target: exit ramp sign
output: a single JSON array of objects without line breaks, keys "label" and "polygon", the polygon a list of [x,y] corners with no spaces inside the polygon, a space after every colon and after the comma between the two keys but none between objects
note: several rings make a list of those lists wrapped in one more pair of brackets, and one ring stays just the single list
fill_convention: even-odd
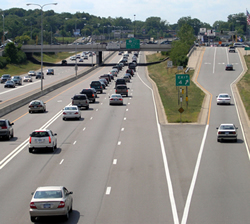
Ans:
[{"label": "exit ramp sign", "polygon": [[189,74],[176,74],[176,86],[190,86],[190,78]]}]

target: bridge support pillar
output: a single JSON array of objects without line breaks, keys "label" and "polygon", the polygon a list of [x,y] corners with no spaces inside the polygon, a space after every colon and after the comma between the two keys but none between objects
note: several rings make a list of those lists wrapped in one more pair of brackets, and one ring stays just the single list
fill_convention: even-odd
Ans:
[{"label": "bridge support pillar", "polygon": [[103,52],[102,51],[98,51],[97,53],[96,51],[96,62],[99,66],[100,65],[103,63],[102,58],[102,54]]}]

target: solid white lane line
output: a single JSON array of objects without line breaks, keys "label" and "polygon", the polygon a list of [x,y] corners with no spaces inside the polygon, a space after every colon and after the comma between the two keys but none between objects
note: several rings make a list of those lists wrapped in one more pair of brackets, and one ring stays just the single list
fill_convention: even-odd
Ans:
[{"label": "solid white lane line", "polygon": [[114,165],[118,164],[117,163],[117,159],[114,159],[113,162]]},{"label": "solid white lane line", "polygon": [[207,133],[209,125],[206,125],[205,131],[203,137],[199,152],[195,168],[192,179],[189,190],[186,202],[184,209],[183,215],[182,219],[181,224],[186,224],[188,216],[190,206],[193,193],[196,181],[197,178],[200,165],[200,163],[204,147],[206,138],[207,137]]},{"label": "solid white lane line", "polygon": [[62,159],[60,163],[60,165],[63,163],[64,159]]},{"label": "solid white lane line", "polygon": [[158,114],[157,112],[153,89],[148,86],[142,79],[138,73],[138,76],[141,81],[145,86],[151,90],[152,97],[153,99],[155,114],[156,122],[159,138],[159,140],[161,148],[162,157],[165,171],[166,179],[168,187],[168,192],[170,200],[171,207],[172,211],[174,224],[179,224],[179,220],[177,210],[176,204],[174,196],[173,187],[172,183],[167,159],[166,152],[162,135],[161,128],[158,118]]},{"label": "solid white lane line", "polygon": [[121,141],[118,141],[118,145],[121,145]]},{"label": "solid white lane line", "polygon": [[77,141],[74,141],[73,145],[75,145]]},{"label": "solid white lane line", "polygon": [[110,195],[111,191],[111,187],[107,187],[106,191],[106,195]]},{"label": "solid white lane line", "polygon": [[122,128],[121,131],[124,131],[124,128]]}]

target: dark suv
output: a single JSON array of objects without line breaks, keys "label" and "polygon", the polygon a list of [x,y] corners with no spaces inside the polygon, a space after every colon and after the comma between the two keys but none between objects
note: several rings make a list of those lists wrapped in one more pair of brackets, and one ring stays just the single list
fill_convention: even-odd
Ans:
[{"label": "dark suv", "polygon": [[101,94],[103,91],[103,87],[100,81],[92,81],[90,85],[90,88],[94,88],[95,90],[100,92]]},{"label": "dark suv", "polygon": [[120,85],[126,85],[126,80],[122,78],[118,79],[117,78],[115,86]]},{"label": "dark suv", "polygon": [[89,100],[90,101],[94,103],[95,101],[95,94],[93,90],[91,89],[84,89],[79,93],[82,94],[86,94]]},{"label": "dark suv", "polygon": [[75,105],[79,107],[79,108],[86,107],[84,108],[89,109],[89,101],[88,97],[84,94],[76,94],[72,99],[72,105]]}]

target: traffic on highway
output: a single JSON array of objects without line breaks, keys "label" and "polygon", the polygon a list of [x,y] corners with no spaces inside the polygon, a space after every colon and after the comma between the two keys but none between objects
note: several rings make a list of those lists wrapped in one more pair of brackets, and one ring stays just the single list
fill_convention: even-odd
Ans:
[{"label": "traffic on highway", "polygon": [[[0,141],[1,148],[0,153],[1,223],[77,223],[191,223],[247,223],[250,218],[248,210],[249,198],[249,154],[232,86],[243,71],[241,59],[238,52],[229,52],[227,47],[207,47],[202,55],[197,81],[202,89],[209,92],[211,100],[206,124],[176,124],[165,125],[159,123],[157,102],[151,81],[149,80],[146,67],[135,65],[146,60],[144,52],[133,52],[124,57],[127,52],[120,54],[116,53],[109,59],[108,63],[119,63],[113,68],[109,66],[99,67],[86,75],[39,98],[41,107],[37,111],[28,104],[0,118],[1,125],[14,131]],[[10,90],[4,89],[1,83],[0,91],[3,101],[19,95],[24,94],[34,85],[39,88],[40,79],[36,84],[26,83]],[[61,78],[74,74],[74,68],[54,67],[55,75],[45,75],[44,82],[55,82]],[[233,64],[233,70],[225,70],[228,64]],[[137,61],[133,64],[134,69],[128,66],[133,60]],[[9,123],[4,122],[5,118]]]}]

